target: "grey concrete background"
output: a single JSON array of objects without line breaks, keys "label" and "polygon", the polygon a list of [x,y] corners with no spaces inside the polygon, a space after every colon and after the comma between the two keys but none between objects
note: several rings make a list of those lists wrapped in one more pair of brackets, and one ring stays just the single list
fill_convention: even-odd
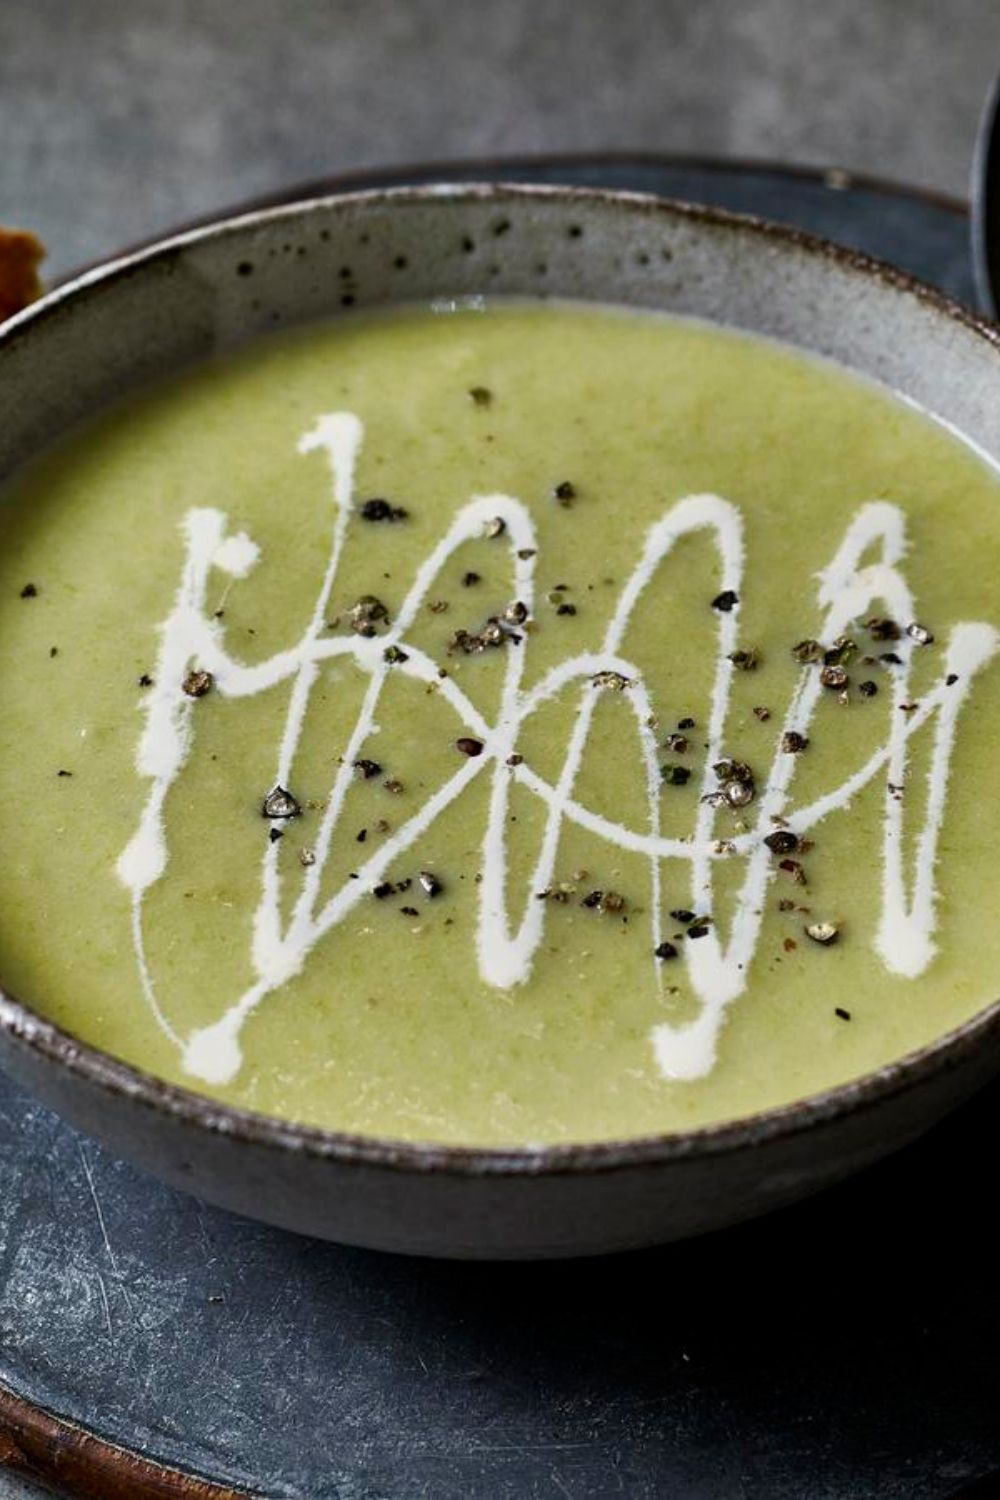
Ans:
[{"label": "grey concrete background", "polygon": [[50,245],[54,271],[244,197],[293,181],[363,166],[476,154],[611,148],[759,155],[867,171],[959,194],[964,192],[977,111],[1000,56],[1000,3],[995,0],[118,0],[116,0],[0,0],[0,220],[34,227]]}]

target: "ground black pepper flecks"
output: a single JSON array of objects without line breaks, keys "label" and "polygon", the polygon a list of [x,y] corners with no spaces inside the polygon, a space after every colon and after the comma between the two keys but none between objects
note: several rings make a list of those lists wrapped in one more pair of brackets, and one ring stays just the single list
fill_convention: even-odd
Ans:
[{"label": "ground black pepper flecks", "polygon": [[593,686],[602,689],[608,689],[616,691],[624,691],[633,686],[634,680],[616,671],[606,670],[594,674],[591,679]]},{"label": "ground black pepper flecks", "polygon": [[383,768],[381,764],[373,760],[365,758],[359,758],[353,762],[354,769],[359,770],[365,780],[369,780],[381,774]]},{"label": "ground black pepper flecks", "polygon": [[890,641],[899,640],[901,633],[900,628],[896,622],[890,618],[873,616],[867,619],[864,623],[865,628],[874,640],[883,641]]},{"label": "ground black pepper flecks", "polygon": [[364,521],[375,523],[394,523],[408,518],[409,513],[407,509],[401,506],[394,505],[383,497],[373,497],[363,502],[358,513]]},{"label": "ground black pepper flecks", "polygon": [[348,612],[353,632],[365,638],[374,637],[378,624],[389,624],[389,612],[384,603],[374,595],[366,594],[358,599]]},{"label": "ground black pepper flecks", "polygon": [[848,687],[850,680],[849,676],[843,666],[832,664],[824,666],[820,674],[820,681],[824,688],[835,691],[842,691]]},{"label": "ground black pepper flecks", "polygon": [[811,638],[807,638],[800,641],[791,648],[793,659],[802,664],[812,664],[820,661],[823,655],[823,648],[819,642]]},{"label": "ground black pepper flecks", "polygon": [[184,693],[188,696],[194,698],[201,698],[211,691],[214,685],[214,678],[212,673],[203,669],[192,669],[185,677],[181,685]]},{"label": "ground black pepper flecks", "polygon": [[664,785],[683,786],[690,781],[692,773],[689,767],[669,763],[661,766],[661,777]]},{"label": "ground black pepper flecks", "polygon": [[301,805],[288,789],[278,784],[265,796],[261,805],[261,813],[263,817],[273,819],[286,819],[300,816],[302,811]]}]

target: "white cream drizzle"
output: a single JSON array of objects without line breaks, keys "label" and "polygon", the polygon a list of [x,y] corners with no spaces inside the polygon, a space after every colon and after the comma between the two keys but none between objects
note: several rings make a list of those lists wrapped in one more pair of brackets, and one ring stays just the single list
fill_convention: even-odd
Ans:
[{"label": "white cream drizzle", "polygon": [[[376,639],[325,637],[323,629],[352,514],[353,478],[363,433],[356,415],[338,412],[321,417],[298,448],[326,457],[331,479],[332,529],[329,562],[308,624],[296,645],[252,666],[240,664],[225,651],[223,625],[206,611],[212,570],[243,579],[259,560],[258,547],[244,533],[228,534],[225,515],[214,509],[192,509],[183,522],[186,557],[174,607],[162,626],[154,686],[140,702],[146,719],[137,750],[137,773],[152,784],[135,834],[118,861],[117,874],[131,894],[133,939],[143,989],[157,1022],[181,1051],[184,1069],[209,1083],[228,1083],[242,1066],[241,1028],[264,999],[300,972],[315,945],[350,912],[477,775],[491,781],[483,845],[476,944],[480,977],[500,989],[525,982],[544,933],[547,904],[532,897],[551,882],[565,819],[649,861],[652,954],[662,935],[661,865],[664,858],[688,861],[692,908],[711,911],[715,860],[741,856],[747,864],[727,937],[714,922],[705,938],[685,945],[684,958],[701,1010],[690,1025],[657,1024],[651,1038],[657,1064],[666,1078],[695,1079],[711,1071],[726,1010],[745,988],[763,920],[765,892],[775,864],[763,840],[779,816],[800,836],[849,802],[881,772],[886,778],[882,831],[882,908],[875,949],[890,972],[911,978],[924,971],[935,954],[935,867],[957,717],[976,674],[997,651],[1000,638],[989,624],[957,624],[949,637],[939,680],[907,714],[913,641],[896,643],[903,664],[892,671],[888,741],[838,787],[803,808],[788,806],[797,757],[779,750],[786,729],[807,734],[822,690],[816,669],[804,668],[775,741],[769,776],[757,799],[754,828],[729,840],[731,854],[720,850],[712,805],[700,800],[691,838],[665,838],[658,827],[661,791],[655,739],[646,725],[654,710],[640,671],[621,652],[635,606],[679,538],[708,531],[719,553],[719,588],[741,594],[744,562],[743,521],[735,505],[710,494],[678,500],[647,533],[642,556],[622,592],[600,649],[564,660],[528,691],[522,685],[528,645],[506,651],[499,711],[491,724],[451,678],[438,679],[438,664],[406,636],[447,559],[499,515],[512,559],[515,597],[534,611],[536,537],[530,511],[512,496],[494,495],[471,499],[421,566],[391,628]],[[282,927],[280,842],[266,842],[251,947],[254,982],[215,1022],[181,1039],[163,1012],[147,962],[143,932],[143,898],[168,867],[165,802],[192,749],[194,704],[180,686],[192,664],[211,671],[221,695],[238,699],[290,682],[288,706],[275,769],[275,783],[289,786],[312,691],[323,664],[347,656],[371,678],[357,720],[337,771],[290,918]],[[320,888],[358,756],[374,732],[381,694],[390,672],[434,684],[468,731],[483,741],[483,754],[467,760],[321,905]],[[897,506],[882,502],[865,505],[854,517],[832,562],[818,577],[823,639],[833,639],[877,602],[904,623],[915,618],[914,601],[900,569],[906,547],[904,516]],[[633,713],[645,773],[647,829],[632,830],[579,804],[573,793],[600,691],[591,679],[608,670],[631,679],[624,696]],[[559,779],[551,785],[525,764],[507,766],[525,722],[541,705],[578,683],[579,701]],[[547,804],[544,830],[519,921],[512,924],[507,891],[507,833],[510,787],[516,780]],[[888,789],[905,782],[910,739],[935,718],[925,816],[910,877],[904,867],[904,802]],[[721,755],[734,668],[728,658],[737,644],[738,610],[720,614],[702,793],[713,790],[711,766]],[[391,644],[405,645],[408,660],[388,667],[382,653]]]}]

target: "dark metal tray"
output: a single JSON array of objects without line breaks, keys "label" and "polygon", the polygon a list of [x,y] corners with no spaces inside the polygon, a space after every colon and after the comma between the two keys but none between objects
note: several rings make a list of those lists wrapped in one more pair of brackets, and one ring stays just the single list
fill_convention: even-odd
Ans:
[{"label": "dark metal tray", "polygon": [[[992,1159],[1000,1118],[1000,1084],[985,1093],[916,1147],[819,1199],[725,1235],[620,1259],[560,1265],[476,1265],[415,1262],[319,1244],[237,1219],[163,1187],[107,1155],[0,1079],[0,1466],[54,1483],[63,1493],[94,1496],[210,1496],[242,1491],[313,1500],[479,1500],[596,1500],[619,1494],[634,1500],[922,1500],[956,1494],[1000,1464],[1000,1423],[994,1352],[1000,1344]],[[317,190],[458,177],[612,185],[734,207],[789,221],[889,259],[971,301],[967,222],[961,205],[831,173],[645,157],[529,160],[398,171],[314,185]]]}]

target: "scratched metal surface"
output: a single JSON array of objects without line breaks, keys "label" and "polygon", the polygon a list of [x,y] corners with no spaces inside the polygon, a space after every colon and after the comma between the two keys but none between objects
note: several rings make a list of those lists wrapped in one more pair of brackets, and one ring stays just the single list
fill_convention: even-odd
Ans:
[{"label": "scratched metal surface", "polygon": [[42,1489],[30,1482],[21,1479],[17,1476],[12,1474],[6,1474],[0,1468],[0,1500],[51,1500],[51,1491]]},{"label": "scratched metal surface", "polygon": [[[989,1164],[1000,1118],[1000,1086],[985,1093],[919,1146],[816,1201],[719,1237],[612,1261],[526,1267],[420,1263],[317,1244],[231,1217],[147,1179],[87,1141],[0,1079],[0,1378],[22,1394],[121,1443],[222,1480],[297,1500],[468,1500],[589,1500],[622,1493],[632,1500],[848,1500],[939,1500],[1000,1465],[994,1358],[1000,1327],[994,1269],[1000,1245]],[[793,220],[888,257],[971,298],[963,219],[938,204],[869,190],[839,190],[773,173],[596,164],[570,169],[521,168],[517,176],[612,182],[730,204]],[[20,1500],[32,1491],[0,1475],[0,1497]]]}]

